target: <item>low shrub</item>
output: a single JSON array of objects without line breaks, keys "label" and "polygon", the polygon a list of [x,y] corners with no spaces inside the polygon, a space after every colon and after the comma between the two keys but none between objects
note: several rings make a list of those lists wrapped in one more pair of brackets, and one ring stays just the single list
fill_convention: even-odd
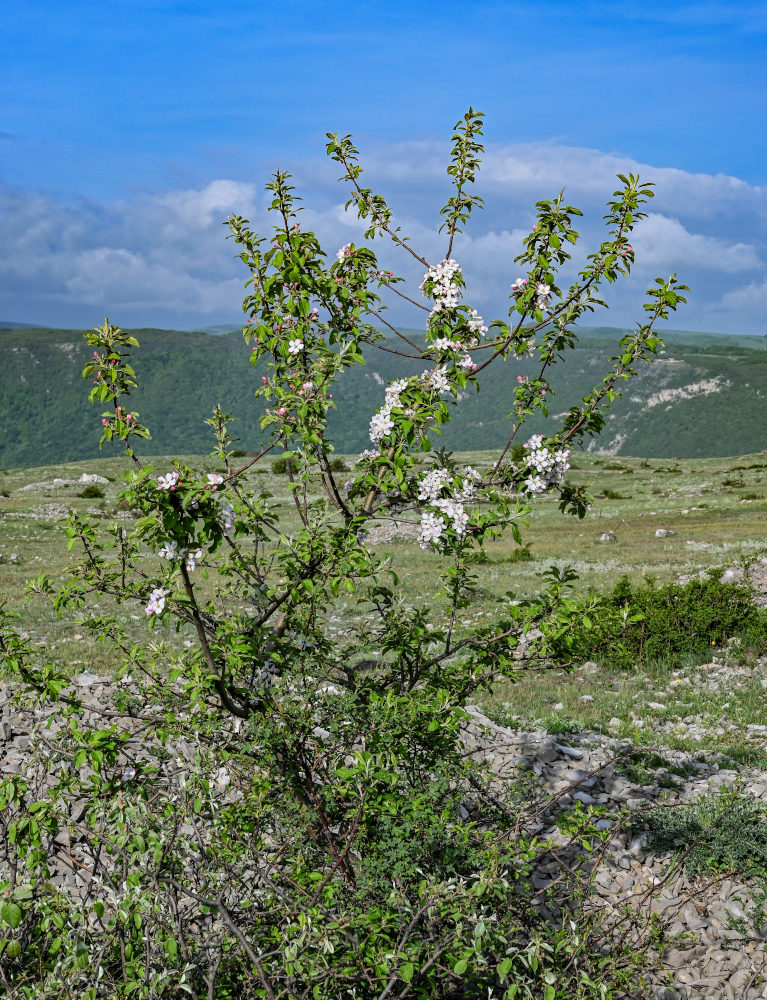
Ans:
[{"label": "low shrub", "polygon": [[570,630],[551,641],[552,653],[558,661],[594,658],[605,666],[628,668],[660,659],[675,659],[685,655],[704,656],[712,649],[737,636],[760,648],[767,648],[767,614],[758,608],[749,589],[738,584],[719,582],[719,570],[714,570],[705,579],[694,579],[683,585],[669,584],[658,588],[650,578],[643,586],[633,587],[625,576],[618,582],[610,595],[581,601],[580,613],[574,614]]},{"label": "low shrub", "polygon": [[78,497],[89,499],[101,499],[105,497],[105,494],[102,488],[96,484],[92,483],[87,485],[78,493]]},{"label": "low shrub", "polygon": [[287,456],[283,455],[275,459],[271,462],[271,470],[274,475],[285,475],[288,471],[295,472],[296,470],[296,465],[294,461]]},{"label": "low shrub", "polygon": [[663,808],[650,812],[644,825],[648,831],[648,847],[657,853],[672,852],[683,858],[687,876],[692,877],[712,871],[734,871],[743,876],[767,877],[767,806],[749,797],[731,793],[715,798],[708,797],[696,803],[671,809]]}]

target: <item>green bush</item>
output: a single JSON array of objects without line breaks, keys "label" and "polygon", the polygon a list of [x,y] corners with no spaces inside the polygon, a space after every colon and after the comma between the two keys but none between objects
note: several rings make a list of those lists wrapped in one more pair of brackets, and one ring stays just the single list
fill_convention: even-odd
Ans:
[{"label": "green bush", "polygon": [[81,492],[77,495],[81,498],[92,499],[99,499],[104,498],[105,494],[102,488],[98,485],[92,483],[85,486]]},{"label": "green bush", "polygon": [[735,636],[749,639],[761,647],[767,646],[767,614],[758,608],[749,589],[734,583],[720,583],[717,569],[704,579],[694,579],[684,585],[670,584],[657,588],[649,579],[642,587],[634,587],[625,576],[618,582],[611,595],[582,602],[581,614],[574,614],[570,630],[552,641],[552,653],[558,661],[593,658],[607,666],[627,668],[661,659],[672,659],[687,655],[703,656]]},{"label": "green bush", "polygon": [[[297,467],[295,456],[282,455],[272,461],[271,466],[272,473],[276,475],[283,475],[287,473],[289,464],[290,471],[295,472]],[[333,456],[328,463],[332,472],[344,472],[348,471],[348,467],[341,457],[337,456]]]},{"label": "green bush", "polygon": [[271,470],[274,475],[283,475],[287,474],[288,470],[292,472],[296,472],[296,462],[287,456],[283,455],[273,460],[271,464]]}]

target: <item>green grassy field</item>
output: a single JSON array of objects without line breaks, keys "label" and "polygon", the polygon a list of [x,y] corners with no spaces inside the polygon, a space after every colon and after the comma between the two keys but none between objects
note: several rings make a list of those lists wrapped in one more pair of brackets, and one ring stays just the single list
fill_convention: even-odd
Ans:
[{"label": "green grassy field", "polygon": [[[541,587],[541,574],[553,564],[575,566],[580,590],[607,591],[623,574],[636,584],[649,575],[661,583],[714,566],[730,565],[767,549],[767,454],[678,461],[625,458],[613,459],[581,453],[573,456],[572,481],[591,484],[596,500],[592,512],[582,521],[561,514],[552,498],[537,501],[522,536],[533,558],[520,562],[520,549],[509,536],[489,543],[475,566],[482,598],[464,624],[493,613],[497,597],[510,591],[521,598]],[[587,667],[570,674],[552,670],[525,673],[517,685],[501,684],[484,704],[497,717],[517,725],[541,723],[554,732],[591,729],[668,747],[723,747],[740,759],[762,758],[766,735],[746,727],[767,723],[764,706],[767,672],[757,662],[758,651],[750,650],[731,661],[726,678],[694,662],[656,664],[647,670],[618,675]],[[105,525],[121,516],[129,527],[130,515],[116,506],[125,466],[123,458],[103,458],[64,465],[0,470],[0,599],[22,612],[24,628],[47,655],[73,671],[109,672],[115,667],[109,649],[93,641],[69,619],[58,620],[46,602],[38,598],[24,604],[25,583],[43,571],[62,583],[77,554],[67,552],[63,521],[67,508],[100,514]],[[372,544],[387,555],[413,602],[432,606],[440,558],[406,537]],[[294,509],[285,488],[286,477],[272,475],[268,466],[248,473],[250,484],[284,499],[281,505],[287,532],[297,527]],[[81,486],[26,489],[30,484],[78,478],[84,471],[107,477],[103,498],[78,497]],[[143,607],[109,609],[103,599],[89,610],[115,611],[137,639],[148,635]],[[339,602],[330,626],[340,635],[360,619],[355,598]],[[480,468],[491,460],[490,453],[466,452],[456,457]],[[214,460],[186,455],[183,460],[199,470],[215,471]],[[150,459],[157,473],[169,471],[169,456]],[[156,555],[146,552],[147,570],[156,566]],[[172,643],[188,640],[183,632],[167,637]],[[599,542],[603,533],[615,534],[615,542]],[[675,533],[657,539],[658,527]]]}]

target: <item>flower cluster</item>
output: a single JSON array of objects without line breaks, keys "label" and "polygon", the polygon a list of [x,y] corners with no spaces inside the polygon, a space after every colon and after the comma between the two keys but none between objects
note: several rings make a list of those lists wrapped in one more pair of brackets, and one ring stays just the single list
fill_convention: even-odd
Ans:
[{"label": "flower cluster", "polygon": [[430,346],[431,349],[435,349],[439,351],[456,351],[460,350],[462,345],[459,342],[451,340],[445,337],[439,337],[434,340]]},{"label": "flower cluster", "polygon": [[207,485],[210,486],[214,491],[223,481],[223,477],[219,474],[214,473],[206,475],[207,481]]},{"label": "flower cluster", "polygon": [[346,243],[343,247],[338,250],[336,255],[339,262],[342,262],[345,258],[353,256],[354,252],[351,247],[351,244]]},{"label": "flower cluster", "polygon": [[445,365],[433,370],[429,369],[425,369],[422,374],[422,381],[431,388],[438,393],[447,392],[451,389],[449,380],[446,374],[447,369]]},{"label": "flower cluster", "polygon": [[529,473],[524,483],[526,492],[532,496],[546,492],[550,487],[559,484],[563,481],[569,466],[568,460],[570,453],[568,449],[554,450],[543,446],[543,436],[539,434],[531,437],[524,447],[528,452],[526,463]]},{"label": "flower cluster", "polygon": [[173,491],[182,484],[179,480],[179,474],[176,472],[172,472],[164,476],[159,477],[157,481],[157,488],[161,490],[166,490]]},{"label": "flower cluster", "polygon": [[470,315],[468,322],[469,327],[473,334],[480,336],[488,332],[488,327],[484,324],[482,316],[478,314],[476,310],[472,309]]},{"label": "flower cluster", "polygon": [[456,477],[444,468],[434,469],[424,475],[419,485],[418,499],[437,509],[439,513],[427,510],[422,513],[421,528],[418,539],[423,549],[429,544],[437,545],[448,523],[459,537],[465,534],[469,517],[465,507],[466,502],[474,499],[481,476],[473,467],[467,465],[463,471],[463,475],[456,483]]},{"label": "flower cluster", "polygon": [[[542,310],[546,305],[546,301],[551,291],[550,285],[538,281],[536,284],[536,307]],[[529,283],[528,278],[517,278],[511,285],[512,294],[518,296],[524,292]]]},{"label": "flower cluster", "polygon": [[165,558],[170,562],[174,562],[185,558],[186,570],[190,572],[195,569],[202,556],[202,552],[201,548],[191,549],[180,547],[175,540],[171,540],[164,543],[158,554],[160,558]]},{"label": "flower cluster", "polygon": [[166,597],[171,591],[161,588],[156,588],[151,592],[150,597],[145,609],[146,616],[158,615],[162,613],[164,609]]},{"label": "flower cluster", "polygon": [[453,308],[457,306],[462,294],[460,288],[453,280],[455,275],[460,273],[460,267],[454,259],[446,259],[435,265],[431,266],[419,286],[425,295],[427,283],[432,285],[430,294],[434,301],[432,315],[440,312],[444,309]]},{"label": "flower cluster", "polygon": [[394,429],[394,421],[391,415],[393,408],[399,406],[401,393],[407,388],[407,379],[397,379],[386,388],[384,405],[374,415],[371,420],[369,434],[371,441],[376,445]]},{"label": "flower cluster", "polygon": [[[115,417],[117,421],[123,420],[128,427],[135,426],[136,422],[135,414],[128,412],[126,413],[122,406],[117,406],[115,409]],[[111,422],[111,418],[102,418],[101,422],[102,426],[109,426]]]}]

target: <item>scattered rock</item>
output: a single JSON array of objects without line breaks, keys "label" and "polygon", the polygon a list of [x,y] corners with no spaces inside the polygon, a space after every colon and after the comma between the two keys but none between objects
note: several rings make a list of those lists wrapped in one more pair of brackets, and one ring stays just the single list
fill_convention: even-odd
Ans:
[{"label": "scattered rock", "polygon": [[676,532],[670,529],[658,528],[655,533],[655,538],[662,538],[674,536],[676,535]]},{"label": "scattered rock", "polygon": [[110,683],[110,678],[96,675],[88,671],[84,671],[72,677],[72,683],[79,687],[88,688],[98,685],[104,685]]},{"label": "scattered rock", "polygon": [[554,748],[562,755],[572,759],[579,760],[583,758],[583,752],[577,749],[554,743]]},{"label": "scattered rock", "polygon": [[600,536],[599,541],[601,543],[613,543],[617,542],[617,538],[615,534],[611,532],[605,532]]}]

